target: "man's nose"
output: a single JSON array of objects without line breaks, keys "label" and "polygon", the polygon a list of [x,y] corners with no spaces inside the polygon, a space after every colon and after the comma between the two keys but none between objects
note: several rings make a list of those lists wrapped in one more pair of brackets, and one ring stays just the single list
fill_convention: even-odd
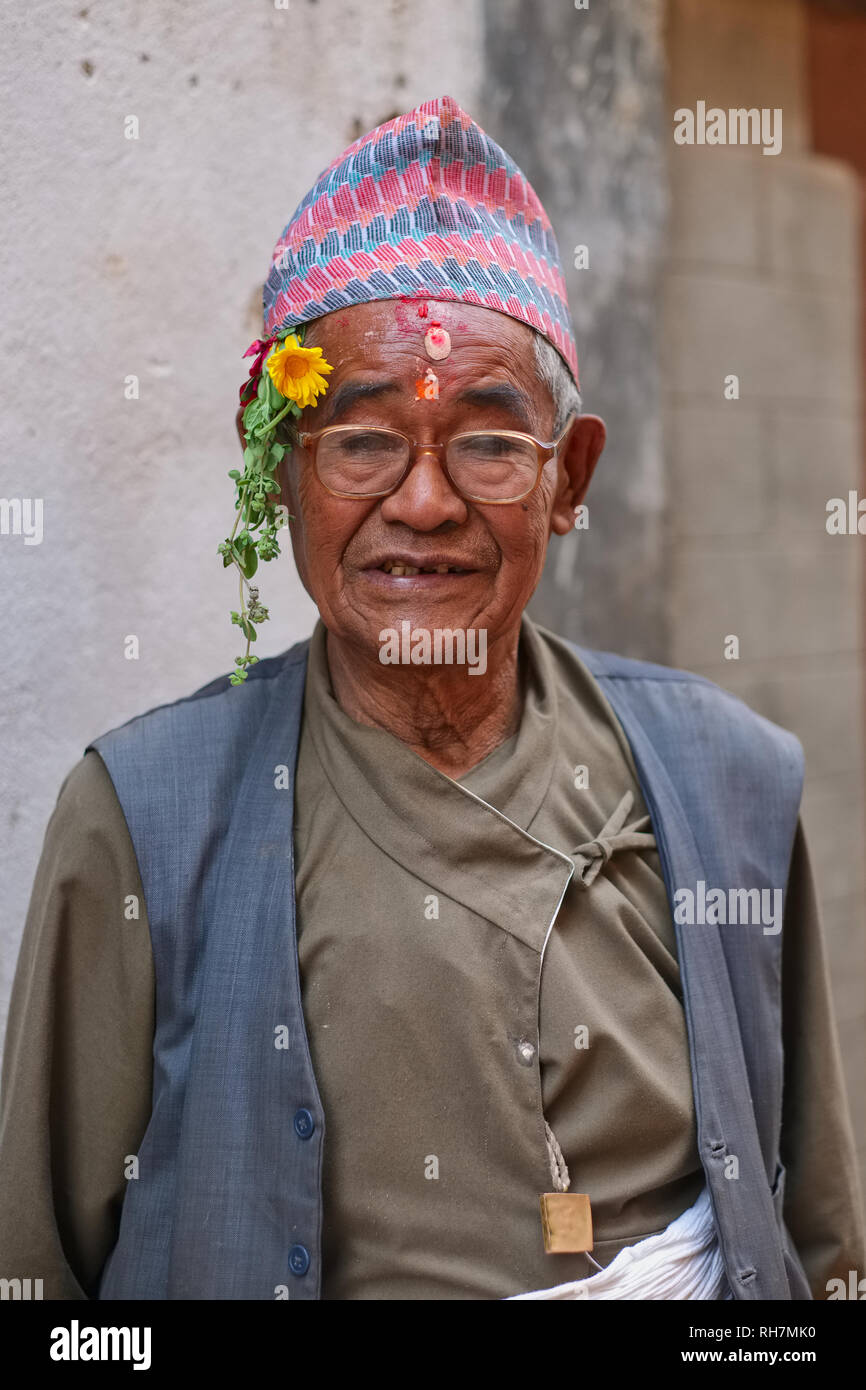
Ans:
[{"label": "man's nose", "polygon": [[462,523],[467,519],[468,512],[465,502],[453,489],[440,462],[441,452],[433,452],[429,446],[419,445],[411,468],[398,489],[382,501],[383,520],[403,523],[418,531],[432,531],[447,521]]}]

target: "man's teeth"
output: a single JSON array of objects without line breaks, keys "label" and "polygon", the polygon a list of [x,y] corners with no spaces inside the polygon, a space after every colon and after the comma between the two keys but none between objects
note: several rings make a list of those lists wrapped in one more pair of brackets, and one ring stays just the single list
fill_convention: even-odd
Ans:
[{"label": "man's teeth", "polygon": [[465,571],[461,568],[444,564],[427,567],[420,567],[385,561],[382,566],[383,571],[397,577],[410,577],[422,573],[436,573],[440,574],[451,573],[461,573]]}]

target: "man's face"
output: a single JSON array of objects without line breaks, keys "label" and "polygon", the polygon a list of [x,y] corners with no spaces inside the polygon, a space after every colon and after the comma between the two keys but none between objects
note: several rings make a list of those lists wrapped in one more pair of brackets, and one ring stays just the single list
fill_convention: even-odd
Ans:
[{"label": "man's face", "polygon": [[[308,452],[297,447],[284,460],[284,498],[292,515],[291,538],[298,571],[330,634],[367,652],[378,652],[380,631],[408,620],[414,628],[486,628],[488,646],[518,629],[522,613],[540,578],[550,531],[568,532],[604,442],[604,425],[593,417],[580,417],[557,458],[546,463],[540,485],[522,502],[491,506],[465,500],[452,488],[437,455],[420,452],[399,488],[386,498],[355,500],[332,496],[317,479]],[[313,432],[335,423],[395,428],[424,444],[444,442],[454,433],[479,429],[519,430],[545,442],[552,439],[554,409],[549,391],[537,378],[531,329],[503,314],[480,307],[426,301],[427,315],[420,316],[418,303],[378,301],[334,312],[310,326],[304,345],[319,346],[333,367],[326,394],[304,412],[298,429]],[[444,360],[431,361],[423,342],[432,321],[450,333],[451,352]],[[390,562],[417,567],[452,565],[462,572],[395,575],[386,572]],[[438,399],[420,399],[416,384],[432,368],[438,380]]]}]

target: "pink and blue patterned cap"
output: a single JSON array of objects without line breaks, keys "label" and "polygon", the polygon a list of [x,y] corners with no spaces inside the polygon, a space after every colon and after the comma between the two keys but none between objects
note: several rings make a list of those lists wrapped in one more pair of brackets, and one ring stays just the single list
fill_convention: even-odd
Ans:
[{"label": "pink and blue patterned cap", "polygon": [[265,336],[269,338],[288,325],[294,327],[353,304],[384,299],[436,299],[474,304],[504,313],[538,330],[557,348],[578,381],[577,352],[559,253],[551,223],[535,191],[515,163],[450,96],[427,102],[360,137],[323,172],[297,208],[276,244],[263,293]]}]

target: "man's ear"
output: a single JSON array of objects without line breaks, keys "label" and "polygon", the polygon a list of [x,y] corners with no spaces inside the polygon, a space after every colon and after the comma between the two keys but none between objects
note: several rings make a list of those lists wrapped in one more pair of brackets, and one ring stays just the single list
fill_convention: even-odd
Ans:
[{"label": "man's ear", "polygon": [[573,528],[576,508],[582,503],[588,489],[595,467],[606,442],[606,426],[601,418],[593,415],[580,415],[574,421],[568,436],[559,452],[558,486],[550,521],[551,531],[564,536]]}]

